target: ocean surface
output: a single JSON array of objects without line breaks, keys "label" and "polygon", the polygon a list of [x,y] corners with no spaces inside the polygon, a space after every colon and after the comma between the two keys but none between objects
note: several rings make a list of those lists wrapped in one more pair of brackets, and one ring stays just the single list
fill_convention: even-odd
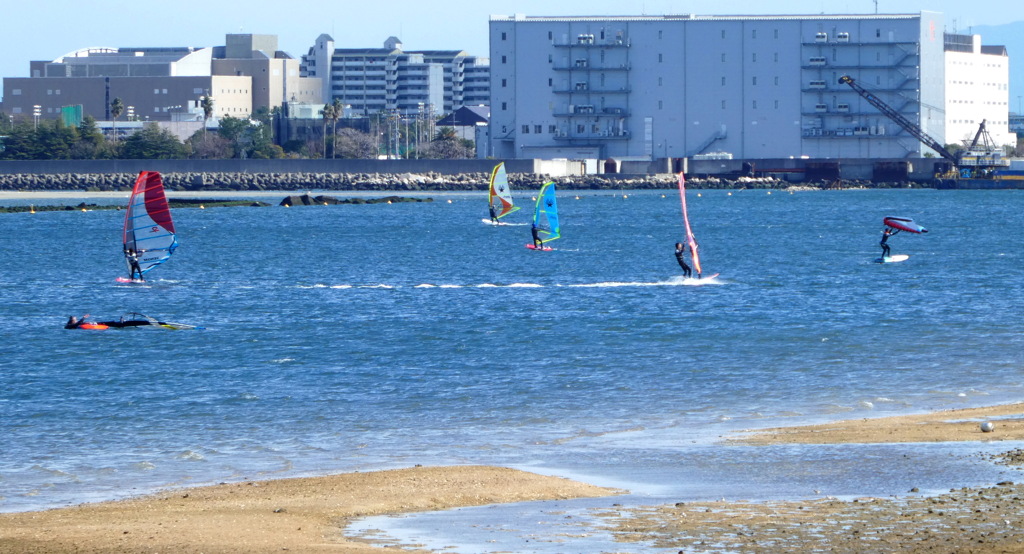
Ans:
[{"label": "ocean surface", "polygon": [[[980,460],[978,452],[1007,450],[1016,444],[914,446],[914,457],[890,445],[752,447],[721,444],[720,437],[736,430],[1004,403],[1024,400],[1024,280],[1021,275],[1024,191],[693,191],[688,196],[691,223],[700,243],[705,275],[721,274],[708,284],[682,280],[672,252],[683,231],[677,191],[558,192],[563,236],[549,253],[528,250],[531,200],[521,192],[509,225],[486,225],[486,193],[418,194],[430,203],[174,210],[180,247],[170,261],[149,273],[146,284],[122,284],[121,210],[0,214],[0,512],[33,510],[146,493],[164,487],[436,464],[495,464],[626,488],[632,501],[903,493],[915,486],[925,492],[999,480],[1007,470]],[[90,331],[62,329],[71,314],[111,320],[129,311],[206,328],[195,332],[148,328]],[[905,263],[877,264],[883,216],[911,216],[931,232],[891,238],[892,252],[911,255]],[[37,204],[91,202],[123,204],[126,198],[89,199],[32,200]],[[430,545],[423,529],[408,535]],[[284,192],[264,198],[276,205]]]}]

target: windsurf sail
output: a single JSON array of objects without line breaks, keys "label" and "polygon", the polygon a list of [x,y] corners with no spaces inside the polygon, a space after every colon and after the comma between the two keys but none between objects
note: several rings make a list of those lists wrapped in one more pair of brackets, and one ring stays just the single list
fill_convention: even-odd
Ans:
[{"label": "windsurf sail", "polygon": [[698,251],[698,244],[692,231],[689,221],[686,201],[685,180],[684,172],[679,173],[678,185],[681,202],[681,207],[685,230],[685,244],[689,247],[691,254],[693,268],[699,277],[702,273]]},{"label": "windsurf sail", "polygon": [[908,218],[890,216],[884,218],[883,222],[886,226],[903,231],[906,231],[912,233],[928,233],[927,229],[916,223],[912,219]]},{"label": "windsurf sail", "polygon": [[151,171],[141,171],[136,181],[126,211],[123,229],[123,247],[130,274],[132,269],[128,254],[129,249],[136,253],[141,271],[145,273],[168,259],[178,245],[173,224],[160,173]]},{"label": "windsurf sail", "polygon": [[489,204],[498,219],[499,219],[521,208],[514,205],[505,168],[503,162],[495,166],[490,179],[489,194],[488,193]]},{"label": "windsurf sail", "polygon": [[533,224],[538,230],[542,238],[542,243],[546,243],[560,238],[560,229],[555,192],[555,186],[554,182],[548,182],[543,185],[538,194],[535,210]]}]

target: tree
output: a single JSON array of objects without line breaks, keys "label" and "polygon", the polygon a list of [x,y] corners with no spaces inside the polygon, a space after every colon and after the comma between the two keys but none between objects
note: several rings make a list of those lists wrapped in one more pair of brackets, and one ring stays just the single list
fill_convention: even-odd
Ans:
[{"label": "tree", "polygon": [[178,159],[186,157],[186,148],[176,136],[169,131],[161,128],[155,123],[150,123],[145,125],[143,129],[126,138],[121,148],[121,157],[127,159]]},{"label": "tree", "polygon": [[119,97],[115,97],[111,102],[110,107],[110,111],[112,118],[112,133],[115,141],[117,140],[116,121],[123,112],[125,108],[123,102]]},{"label": "tree", "polygon": [[418,155],[423,158],[446,159],[461,159],[473,157],[474,153],[473,142],[463,139],[459,139],[453,127],[442,127],[437,130],[434,140],[429,143]]},{"label": "tree", "polygon": [[214,103],[212,98],[207,90],[205,95],[201,99],[201,106],[204,115],[203,118],[204,125],[203,129],[204,137],[206,136],[207,124],[209,119],[211,118],[214,111]]},{"label": "tree", "polygon": [[190,147],[192,158],[205,159],[224,159],[233,157],[234,153],[233,142],[217,133],[208,136],[205,129],[202,131],[197,131],[186,141],[186,145]]},{"label": "tree", "polygon": [[335,98],[332,103],[332,111],[331,115],[332,123],[332,158],[334,158],[336,154],[337,148],[336,144],[337,140],[337,122],[344,112],[344,106],[339,98]]},{"label": "tree", "polygon": [[343,128],[337,134],[335,138],[335,150],[342,158],[355,159],[376,159],[377,149],[374,139],[370,134],[349,128]]},{"label": "tree", "polygon": [[334,106],[331,104],[325,104],[321,112],[323,123],[323,157],[326,158],[327,148],[327,123],[334,118]]}]

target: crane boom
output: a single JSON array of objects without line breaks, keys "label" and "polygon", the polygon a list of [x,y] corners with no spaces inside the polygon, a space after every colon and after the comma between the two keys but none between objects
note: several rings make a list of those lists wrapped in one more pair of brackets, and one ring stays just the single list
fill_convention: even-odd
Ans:
[{"label": "crane boom", "polygon": [[928,135],[917,125],[889,106],[876,96],[859,85],[852,77],[845,75],[839,78],[839,83],[848,85],[867,101],[888,117],[897,123],[901,127],[944,158],[951,161],[955,165],[959,164],[958,158],[947,150],[943,145]]}]

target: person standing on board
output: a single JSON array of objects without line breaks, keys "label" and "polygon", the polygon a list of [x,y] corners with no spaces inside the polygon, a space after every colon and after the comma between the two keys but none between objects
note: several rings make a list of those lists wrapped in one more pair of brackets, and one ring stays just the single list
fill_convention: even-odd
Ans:
[{"label": "person standing on board", "polygon": [[684,259],[685,249],[683,244],[677,242],[675,246],[675,254],[677,261],[682,269],[684,278],[690,278],[692,274],[692,271],[689,265],[687,265]]},{"label": "person standing on board", "polygon": [[532,237],[535,249],[539,250],[543,249],[543,242],[539,234],[539,229],[535,222],[531,228]]},{"label": "person standing on board", "polygon": [[898,233],[900,229],[895,229],[891,227],[886,226],[883,231],[883,235],[879,245],[882,247],[882,258],[885,259],[890,257],[890,248],[887,242],[890,237]]},{"label": "person standing on board", "polygon": [[140,266],[138,257],[140,253],[136,253],[134,249],[128,248],[125,251],[125,255],[130,267],[130,279],[135,280],[136,272],[138,275],[138,281],[144,281],[142,270]]},{"label": "person standing on board", "polygon": [[493,204],[492,204],[490,205],[489,206],[489,213],[491,221],[494,225],[498,223],[498,217]]}]

